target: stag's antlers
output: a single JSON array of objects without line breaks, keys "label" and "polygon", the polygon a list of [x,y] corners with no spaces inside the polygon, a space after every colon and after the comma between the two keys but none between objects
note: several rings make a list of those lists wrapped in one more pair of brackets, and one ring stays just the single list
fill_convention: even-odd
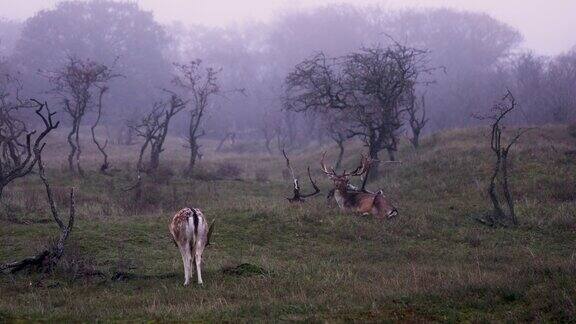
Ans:
[{"label": "stag's antlers", "polygon": [[333,167],[330,168],[330,171],[329,171],[324,162],[325,158],[327,152],[325,150],[320,161],[321,166],[321,170],[330,177],[332,177],[336,176],[336,173]]},{"label": "stag's antlers", "polygon": [[361,176],[366,173],[374,161],[363,154],[361,154],[361,159],[360,164],[353,172],[347,173],[345,169],[340,176],[336,174],[336,172],[333,167],[328,168],[324,162],[326,154],[326,150],[323,154],[320,162],[321,166],[321,170],[331,178],[336,177],[344,177],[357,176]]}]

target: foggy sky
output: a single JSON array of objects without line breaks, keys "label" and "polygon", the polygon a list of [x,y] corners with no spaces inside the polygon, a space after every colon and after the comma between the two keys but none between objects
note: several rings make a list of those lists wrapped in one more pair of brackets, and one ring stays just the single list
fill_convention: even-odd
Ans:
[{"label": "foggy sky", "polygon": [[[201,24],[213,26],[223,26],[250,21],[267,21],[273,17],[275,13],[288,9],[304,9],[316,6],[337,3],[364,4],[377,4],[389,8],[420,7],[445,7],[485,12],[519,29],[526,39],[523,47],[532,49],[541,54],[554,55],[568,50],[576,45],[576,0],[384,0],[295,0],[291,1],[281,0],[139,0],[137,1],[145,10],[152,10],[159,21],[163,23],[178,21],[188,24]],[[23,20],[41,9],[53,7],[59,0],[0,0],[0,17]]]}]

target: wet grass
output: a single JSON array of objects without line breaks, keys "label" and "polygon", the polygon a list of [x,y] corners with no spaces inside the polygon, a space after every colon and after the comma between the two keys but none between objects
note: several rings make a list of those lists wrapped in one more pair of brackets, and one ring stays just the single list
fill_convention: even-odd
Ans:
[{"label": "wet grass", "polygon": [[[91,173],[84,179],[73,178],[60,171],[58,154],[54,153],[49,170],[60,208],[65,215],[67,187],[78,187],[78,219],[68,245],[68,254],[54,274],[0,275],[0,321],[15,319],[86,321],[134,320],[187,321],[372,321],[572,321],[576,315],[576,257],[576,200],[574,188],[576,164],[562,153],[576,144],[563,127],[549,127],[546,141],[536,133],[529,133],[512,153],[512,180],[520,224],[517,228],[487,228],[475,220],[491,209],[485,191],[492,161],[481,130],[452,131],[426,138],[418,153],[404,145],[400,153],[402,165],[385,167],[382,179],[370,186],[382,188],[396,203],[402,215],[388,222],[342,213],[319,197],[299,206],[290,206],[284,197],[291,195],[290,181],[282,181],[282,158],[233,153],[207,157],[198,168],[210,169],[222,161],[235,163],[243,169],[241,180],[200,181],[180,178],[178,168],[182,163],[175,150],[168,150],[164,166],[173,170],[161,179],[146,179],[141,197],[123,190],[133,181],[133,172],[122,169],[112,177]],[[0,219],[0,260],[7,261],[32,255],[58,233],[54,223],[39,221],[50,218],[39,181],[33,177],[17,182],[7,190]],[[213,246],[207,250],[203,276],[206,285],[183,287],[181,259],[169,236],[167,226],[174,212],[185,206],[201,207],[209,218],[217,220]],[[296,169],[303,173],[306,165],[318,165],[318,147],[291,153]],[[344,164],[351,167],[356,161],[360,146],[352,148]],[[324,193],[330,184],[315,172]],[[255,181],[257,173],[269,175],[268,181]],[[128,158],[115,164],[130,166]],[[96,158],[87,155],[87,167]]]}]

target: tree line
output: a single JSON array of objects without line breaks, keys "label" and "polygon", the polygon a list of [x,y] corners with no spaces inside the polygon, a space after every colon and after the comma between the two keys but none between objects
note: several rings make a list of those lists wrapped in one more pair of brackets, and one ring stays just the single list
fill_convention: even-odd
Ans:
[{"label": "tree line", "polygon": [[[333,140],[341,149],[350,135],[349,127],[340,122],[343,118],[358,124],[358,115],[347,116],[333,108],[330,114],[298,114],[300,108],[286,109],[286,95],[294,88],[290,81],[295,71],[324,56],[337,78],[344,78],[348,90],[355,83],[369,82],[349,73],[353,55],[359,69],[371,50],[385,52],[398,45],[412,50],[425,51],[428,68],[436,69],[429,85],[416,80],[412,91],[401,96],[401,112],[390,111],[386,122],[397,136],[381,133],[383,128],[376,125],[364,125],[364,130],[372,129],[370,135],[355,126],[353,133],[376,150],[385,149],[391,159],[399,137],[407,136],[416,145],[421,134],[447,128],[475,126],[484,122],[471,117],[479,106],[487,106],[509,86],[523,106],[508,118],[518,124],[567,123],[575,119],[576,54],[574,50],[555,57],[542,57],[521,49],[522,35],[514,28],[487,15],[446,9],[420,9],[389,11],[380,8],[345,5],[321,7],[304,12],[285,12],[267,24],[247,24],[237,28],[212,28],[179,24],[160,25],[151,14],[132,2],[102,1],[77,2],[64,0],[53,9],[40,11],[22,23],[1,21],[0,35],[3,60],[11,75],[19,77],[24,97],[43,97],[53,106],[64,112],[63,124],[73,129],[97,123],[96,132],[106,126],[108,140],[120,144],[133,144],[137,137],[143,137],[143,117],[153,118],[162,106],[169,106],[170,96],[165,90],[186,92],[184,83],[188,82],[187,97],[181,99],[196,107],[205,106],[196,117],[173,119],[169,132],[185,139],[190,150],[190,166],[201,153],[197,138],[201,135],[224,141],[228,138],[260,141],[263,150],[277,153],[313,143],[320,144]],[[103,110],[98,109],[98,90],[92,96],[93,102],[79,119],[74,116],[82,111],[82,106],[67,108],[53,76],[69,64],[71,59],[109,68],[112,75],[101,95]],[[218,94],[207,104],[194,98],[190,80],[185,80],[182,67],[194,68],[199,59],[218,79]],[[356,97],[353,105],[367,111],[366,96]],[[69,141],[78,148],[74,154],[82,154],[73,133]],[[346,104],[351,104],[351,97],[347,95]],[[76,164],[74,155],[68,163]],[[183,83],[174,82],[177,75]]]}]

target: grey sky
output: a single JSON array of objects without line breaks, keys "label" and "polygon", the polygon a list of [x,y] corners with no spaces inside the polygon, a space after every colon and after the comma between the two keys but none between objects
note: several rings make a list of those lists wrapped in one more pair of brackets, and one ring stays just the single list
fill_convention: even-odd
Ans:
[{"label": "grey sky", "polygon": [[[177,20],[187,23],[196,23],[214,26],[221,26],[253,20],[265,21],[273,17],[274,13],[291,8],[306,8],[333,3],[378,4],[384,7],[394,8],[415,7],[446,7],[485,12],[519,29],[525,37],[524,47],[533,49],[542,54],[557,54],[576,46],[576,0],[379,0],[295,0],[291,1],[281,0],[138,0],[137,2],[145,9],[154,11],[155,15],[159,21],[166,23]],[[25,19],[41,9],[52,7],[59,0],[0,0],[0,15],[8,18]]]}]

